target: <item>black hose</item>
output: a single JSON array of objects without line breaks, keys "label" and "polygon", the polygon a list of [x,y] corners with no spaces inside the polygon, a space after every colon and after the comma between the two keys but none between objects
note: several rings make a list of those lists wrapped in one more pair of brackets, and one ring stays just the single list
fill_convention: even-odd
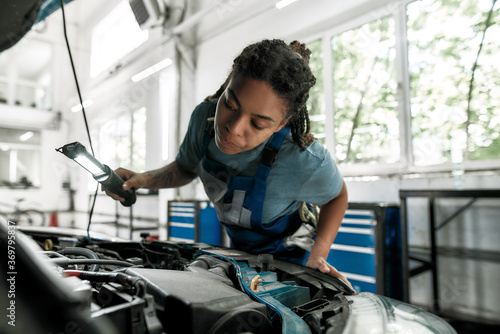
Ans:
[{"label": "black hose", "polygon": [[[72,255],[83,256],[89,259],[99,259],[98,255],[92,251],[86,248],[78,247],[67,247],[60,251],[59,252],[60,254],[65,255]],[[97,272],[99,271],[99,266],[97,263],[93,263],[90,269],[90,271]]]},{"label": "black hose", "polygon": [[76,276],[83,280],[88,280],[92,282],[115,282],[119,283],[124,286],[133,287],[135,295],[140,297],[144,297],[146,290],[146,283],[140,277],[136,277],[126,274],[118,272],[104,272],[96,273],[98,272],[80,271],[74,271],[70,270],[64,272],[69,276]]},{"label": "black hose", "polygon": [[190,266],[201,267],[199,268],[209,269],[213,268],[217,266],[225,263],[225,262],[212,256],[206,255],[202,255],[198,257],[192,262],[191,262]]},{"label": "black hose", "polygon": [[201,255],[188,265],[186,270],[191,271],[189,268],[193,267],[196,268],[200,268],[217,275],[223,278],[227,279],[232,283],[228,285],[232,286],[233,285],[232,281],[229,276],[231,264],[215,257],[206,255]]}]

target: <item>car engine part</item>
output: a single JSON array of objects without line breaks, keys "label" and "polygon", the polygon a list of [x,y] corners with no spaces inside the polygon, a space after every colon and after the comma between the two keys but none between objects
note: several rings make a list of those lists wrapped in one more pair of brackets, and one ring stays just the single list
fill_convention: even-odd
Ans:
[{"label": "car engine part", "polygon": [[[406,333],[409,328],[413,333],[456,333],[444,320],[413,306],[371,293],[356,294],[341,280],[312,269],[274,258],[270,254],[252,255],[241,251],[202,244],[179,243],[166,241],[144,241],[111,240],[95,236],[89,239],[85,233],[61,229],[25,227],[15,231],[16,263],[15,303],[18,311],[16,329],[29,333],[42,332],[107,333],[147,333],[151,334],[172,333],[220,334],[231,333],[365,333],[369,331],[375,333]],[[8,291],[13,287],[5,285],[10,274],[6,264],[2,264],[0,288]],[[0,246],[5,250],[11,234],[0,223]],[[12,327],[0,327],[2,333],[13,333]],[[68,237],[75,238],[73,243],[64,242]],[[0,306],[7,308],[3,297]]]}]

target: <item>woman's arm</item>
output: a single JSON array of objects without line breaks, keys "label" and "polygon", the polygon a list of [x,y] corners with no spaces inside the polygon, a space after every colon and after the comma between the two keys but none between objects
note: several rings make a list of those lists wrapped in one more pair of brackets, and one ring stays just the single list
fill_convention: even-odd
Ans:
[{"label": "woman's arm", "polygon": [[339,195],[329,202],[321,206],[320,211],[316,238],[306,265],[309,267],[318,269],[323,272],[342,279],[348,283],[347,279],[332,266],[326,262],[332,244],[336,236],[348,205],[348,196],[345,181],[339,194]]},{"label": "woman's arm", "polygon": [[[122,168],[117,168],[116,173],[125,180],[126,180],[122,187],[125,191],[131,188],[137,189],[142,188],[152,189],[169,188],[179,187],[190,183],[196,176],[196,174],[185,170],[175,161],[161,168],[155,170],[138,173]],[[124,201],[124,199],[108,191],[106,188],[102,187],[102,190],[106,192],[106,194],[116,200]]]}]

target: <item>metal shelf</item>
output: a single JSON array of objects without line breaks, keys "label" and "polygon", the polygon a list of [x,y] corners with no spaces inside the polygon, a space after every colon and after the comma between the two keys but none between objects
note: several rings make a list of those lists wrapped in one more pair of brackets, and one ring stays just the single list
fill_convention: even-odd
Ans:
[{"label": "metal shelf", "polygon": [[[447,247],[438,247],[437,232],[467,210],[480,199],[485,198],[500,198],[500,189],[489,189],[485,190],[481,189],[461,190],[439,189],[441,190],[400,190],[400,198],[402,239],[403,273],[404,290],[403,293],[403,301],[409,302],[409,281],[412,276],[431,270],[432,279],[433,299],[433,311],[438,314],[442,311],[439,301],[438,268],[438,255],[457,256],[468,258],[477,259],[500,261],[499,252],[489,252],[491,251],[459,249]],[[409,247],[408,242],[408,208],[407,199],[412,197],[415,198],[427,198],[429,210],[429,235],[430,247]],[[446,218],[439,222],[436,221],[436,200],[445,198],[471,198],[468,202],[461,206],[456,211]],[[413,260],[419,262],[419,266],[409,269],[409,260]]]},{"label": "metal shelf", "polygon": [[[150,231],[154,230],[158,232],[159,230],[159,223],[158,218],[153,218],[134,216],[133,209],[134,205],[127,208],[129,212],[127,215],[120,214],[120,205],[118,201],[115,201],[115,213],[113,214],[106,213],[94,212],[94,216],[105,216],[114,217],[114,220],[104,221],[93,221],[92,224],[98,224],[111,225],[116,228],[116,236],[118,236],[118,230],[121,228],[125,228],[129,230],[129,239],[132,239],[132,235],[134,231]],[[153,222],[155,223],[150,225],[144,226],[135,226],[133,223],[138,221],[147,222]],[[137,193],[137,197],[157,196],[157,194],[143,194]],[[128,218],[128,224],[120,223],[121,218]],[[89,205],[90,207],[93,195],[89,195]],[[98,196],[106,196],[102,195],[98,194]]]}]

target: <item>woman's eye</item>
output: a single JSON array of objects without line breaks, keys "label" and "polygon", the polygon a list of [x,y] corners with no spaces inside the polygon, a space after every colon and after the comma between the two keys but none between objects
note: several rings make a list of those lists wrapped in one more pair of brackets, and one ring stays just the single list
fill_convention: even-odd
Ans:
[{"label": "woman's eye", "polygon": [[224,101],[227,108],[232,111],[238,111],[230,105],[227,99],[224,100]]},{"label": "woman's eye", "polygon": [[263,127],[261,127],[254,122],[252,120],[252,125],[258,130],[263,130]]},{"label": "woman's eye", "polygon": [[[233,111],[233,112],[237,112],[238,110],[230,105],[228,98],[224,99],[224,103],[227,109]],[[264,129],[263,127],[259,126],[256,122],[252,121],[252,125],[255,129],[259,130],[259,131]]]}]

